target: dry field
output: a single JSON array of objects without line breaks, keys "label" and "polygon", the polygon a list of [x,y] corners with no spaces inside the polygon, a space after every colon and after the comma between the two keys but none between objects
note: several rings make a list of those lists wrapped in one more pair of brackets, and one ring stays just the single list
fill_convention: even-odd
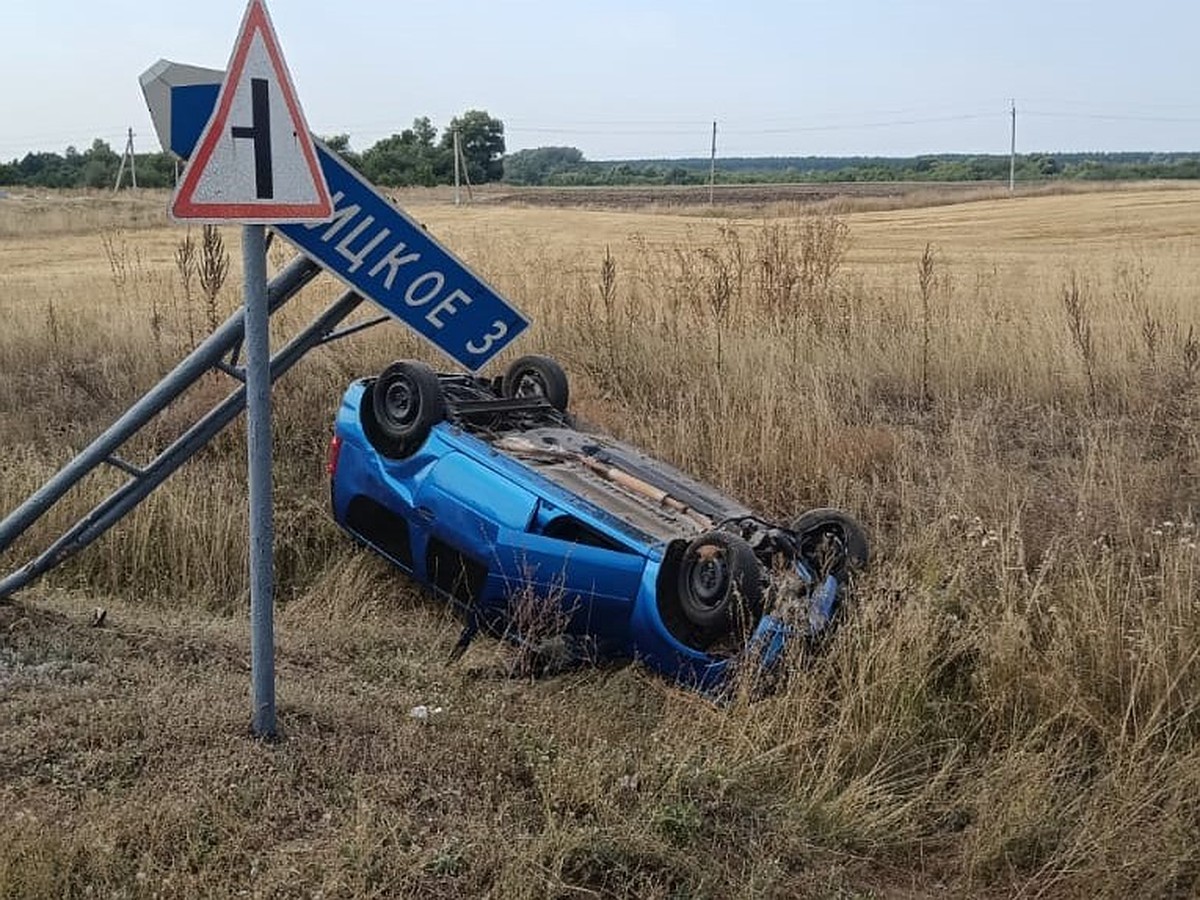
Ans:
[{"label": "dry field", "polygon": [[[518,351],[554,353],[571,373],[577,412],[775,515],[838,504],[870,523],[877,554],[844,627],[821,655],[797,659],[785,691],[764,701],[715,706],[630,665],[535,680],[513,676],[513,650],[480,640],[458,664],[445,662],[458,626],[440,605],[343,539],[327,518],[323,462],[331,417],[347,380],[426,349],[392,325],[316,351],[276,388],[280,744],[249,738],[244,459],[241,428],[232,428],[101,542],[0,610],[0,897],[686,897],[1193,896],[1200,892],[1200,481],[1200,189],[1148,187],[840,213],[782,205],[712,217],[487,203],[458,210],[433,195],[416,195],[407,208],[536,319]],[[233,270],[211,298],[174,261],[185,230],[164,224],[165,194],[119,201],[97,196],[0,199],[0,513],[9,511],[238,304],[238,234],[224,232]],[[6,570],[95,501],[113,480],[101,472],[1,561]],[[230,388],[216,374],[189,393],[129,455],[137,458]],[[339,289],[324,279],[276,318],[280,342]],[[88,627],[93,607],[108,608],[105,628]],[[420,703],[443,711],[420,721],[408,713]]]}]

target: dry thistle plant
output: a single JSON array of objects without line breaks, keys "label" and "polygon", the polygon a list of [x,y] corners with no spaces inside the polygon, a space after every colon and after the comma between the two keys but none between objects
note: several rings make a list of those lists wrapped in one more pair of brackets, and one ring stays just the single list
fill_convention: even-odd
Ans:
[{"label": "dry thistle plant", "polygon": [[921,403],[927,407],[933,400],[929,384],[929,370],[931,339],[931,299],[936,277],[935,253],[932,245],[927,243],[918,264],[918,286],[921,304],[922,336],[921,367]]},{"label": "dry thistle plant", "polygon": [[621,374],[622,368],[618,361],[619,343],[617,332],[617,293],[616,289],[617,265],[610,248],[606,247],[599,274],[598,290],[604,313],[607,352],[609,367],[609,375],[612,383],[619,385],[622,383]]},{"label": "dry thistle plant", "polygon": [[723,354],[723,336],[726,331],[733,293],[730,266],[716,251],[708,250],[701,254],[710,263],[710,270],[706,286],[709,305],[714,317],[716,345],[716,369],[719,377],[722,370]]},{"label": "dry thistle plant", "polygon": [[1187,333],[1180,343],[1180,351],[1181,371],[1185,389],[1190,390],[1195,387],[1198,373],[1200,369],[1200,341],[1195,334],[1195,326],[1189,325]]},{"label": "dry thistle plant", "polygon": [[1164,330],[1163,322],[1154,314],[1149,301],[1150,272],[1143,259],[1120,260],[1115,267],[1113,293],[1116,303],[1127,311],[1140,331],[1149,367],[1155,365]]},{"label": "dry thistle plant", "polygon": [[267,236],[267,242],[268,258],[274,271],[279,271],[287,264],[293,252],[292,246],[275,231],[271,229]]},{"label": "dry thistle plant", "polygon": [[808,309],[818,327],[823,326],[828,316],[826,307],[832,305],[832,289],[849,247],[849,230],[844,220],[832,214],[815,214],[804,217],[800,222],[796,252],[798,284],[801,300]]},{"label": "dry thistle plant", "polygon": [[786,223],[768,223],[758,230],[755,248],[758,298],[761,307],[778,315],[790,310],[793,300],[793,294],[800,279],[798,262],[791,249],[791,231]]},{"label": "dry thistle plant", "polygon": [[112,228],[106,228],[101,231],[100,238],[114,290],[117,299],[124,299],[125,289],[130,277],[130,266],[128,246],[119,230]]},{"label": "dry thistle plant", "polygon": [[209,332],[214,331],[220,323],[218,297],[229,271],[230,261],[218,227],[213,225],[204,225],[200,252],[199,275],[200,285],[205,295]]},{"label": "dry thistle plant", "polygon": [[50,341],[50,345],[54,350],[53,358],[56,360],[61,357],[61,339],[59,321],[53,298],[47,298],[45,318],[46,331]]},{"label": "dry thistle plant", "polygon": [[197,249],[189,227],[185,230],[185,235],[178,243],[175,250],[174,259],[184,297],[184,305],[189,344],[190,347],[195,347],[196,341],[193,313],[193,281],[197,273]]},{"label": "dry thistle plant", "polygon": [[1096,371],[1097,355],[1089,308],[1088,286],[1076,273],[1072,272],[1069,281],[1061,289],[1061,299],[1072,344],[1081,361],[1086,379],[1089,406],[1094,414],[1097,410],[1097,380]]},{"label": "dry thistle plant", "polygon": [[561,658],[570,651],[560,645],[569,623],[571,610],[564,600],[561,589],[557,589],[548,597],[538,595],[532,590],[519,590],[509,602],[508,628],[505,637],[512,641],[514,653],[507,667],[510,674],[519,677],[535,677],[548,667],[551,671],[567,661]]}]

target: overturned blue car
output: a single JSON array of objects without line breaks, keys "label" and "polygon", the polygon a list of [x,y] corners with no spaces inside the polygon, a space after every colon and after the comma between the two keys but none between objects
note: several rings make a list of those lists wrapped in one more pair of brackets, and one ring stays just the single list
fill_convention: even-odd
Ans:
[{"label": "overturned blue car", "polygon": [[329,461],[334,519],[351,535],[460,608],[466,621],[460,652],[479,630],[522,643],[560,634],[587,656],[633,658],[681,683],[703,690],[720,690],[736,671],[771,672],[790,645],[823,636],[837,616],[849,577],[868,563],[868,542],[863,527],[838,509],[813,509],[787,524],[769,522],[727,496],[618,440],[579,428],[568,411],[570,385],[562,368],[551,357],[529,356],[514,361],[500,379],[437,373],[419,361],[397,361],[377,377],[356,381],[346,390],[336,421]]}]

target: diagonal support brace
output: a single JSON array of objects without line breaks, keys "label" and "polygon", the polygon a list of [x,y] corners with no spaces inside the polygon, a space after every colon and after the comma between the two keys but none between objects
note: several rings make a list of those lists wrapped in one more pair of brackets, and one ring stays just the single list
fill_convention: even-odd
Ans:
[{"label": "diagonal support brace", "polygon": [[[240,342],[244,332],[243,312],[239,309],[154,387],[128,409],[121,417],[0,523],[0,553],[4,552],[17,538],[44,514],[88,473],[114,456],[121,445],[173,401],[205,373],[217,366],[223,355]],[[294,296],[321,271],[317,263],[304,256],[298,256],[272,280],[268,292],[269,307],[273,312]]]},{"label": "diagonal support brace", "polygon": [[[117,489],[74,525],[38,557],[0,581],[0,599],[8,597],[89,545],[128,513],[194,454],[240,414],[246,404],[246,389],[244,385],[236,389],[169,446],[142,470],[142,475]],[[308,351],[321,344],[363,301],[355,292],[347,292],[283,348],[271,359],[270,370],[272,383],[293,367]]]}]

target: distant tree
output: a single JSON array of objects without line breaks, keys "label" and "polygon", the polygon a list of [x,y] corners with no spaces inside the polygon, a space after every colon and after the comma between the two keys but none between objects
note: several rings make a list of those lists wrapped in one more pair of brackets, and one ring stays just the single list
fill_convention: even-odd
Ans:
[{"label": "distant tree", "polygon": [[426,116],[414,119],[413,126],[378,142],[362,154],[362,171],[373,182],[389,186],[432,185],[438,183],[451,164],[450,152],[435,145],[437,131]]},{"label": "distant tree", "polygon": [[41,152],[37,153],[29,153],[17,164],[24,183],[45,187],[72,187],[76,185],[76,172],[63,157],[55,153]]},{"label": "distant tree", "polygon": [[1034,168],[1038,176],[1043,177],[1055,176],[1060,173],[1061,169],[1055,157],[1049,155],[1039,154],[1035,154],[1029,157],[1029,161]]},{"label": "distant tree", "polygon": [[1170,165],[1171,177],[1194,179],[1200,178],[1200,158],[1193,158],[1179,160]]},{"label": "distant tree", "polygon": [[350,147],[350,135],[342,134],[320,136],[320,140],[343,160],[357,170],[362,170],[362,157]]},{"label": "distant tree", "polygon": [[418,146],[430,150],[434,149],[437,138],[437,131],[428,117],[423,116],[414,119],[412,128],[405,131],[411,132],[412,138]]},{"label": "distant tree", "polygon": [[111,186],[115,178],[115,170],[110,174],[109,168],[101,160],[89,160],[82,168],[79,178],[82,186],[96,188]]},{"label": "distant tree", "polygon": [[120,157],[107,142],[100,138],[96,138],[89,149],[84,154],[87,158],[100,160],[107,163],[119,163]]},{"label": "distant tree", "polygon": [[485,110],[468,110],[461,116],[453,119],[442,137],[441,147],[452,154],[455,130],[459,133],[462,153],[467,165],[469,178],[476,183],[501,180],[504,171],[502,159],[505,151],[504,126],[502,121],[491,116]]},{"label": "distant tree", "polygon": [[503,180],[509,183],[535,185],[543,184],[548,178],[582,166],[585,162],[582,152],[574,147],[540,147],[518,151],[503,158]]},{"label": "distant tree", "polygon": [[1079,163],[1072,173],[1073,177],[1084,180],[1103,180],[1113,177],[1109,166],[1095,159],[1085,159]]},{"label": "distant tree", "polygon": [[98,138],[93,141],[91,148],[81,155],[71,153],[72,148],[68,148],[66,162],[71,165],[80,160],[78,179],[78,186],[98,188],[113,185],[121,162],[121,156],[114,152],[109,144]]},{"label": "distant tree", "polygon": [[139,186],[153,188],[159,188],[172,187],[175,182],[175,159],[171,154],[164,152],[159,153],[137,154],[136,161]]},{"label": "distant tree", "polygon": [[429,118],[423,117],[414,118],[412,128],[406,130],[405,134],[410,134],[418,150],[418,183],[429,186],[450,181],[452,177],[453,161],[451,150],[437,144],[437,131]]},{"label": "distant tree", "polygon": [[664,175],[664,180],[666,184],[677,185],[685,185],[691,183],[695,180],[686,168],[679,166],[672,166]]},{"label": "distant tree", "polygon": [[0,185],[9,186],[17,185],[21,183],[20,173],[15,160],[10,163],[0,163]]},{"label": "distant tree", "polygon": [[402,134],[394,134],[375,143],[362,154],[363,171],[369,180],[380,185],[393,186],[411,184],[415,155],[409,143],[405,141]]},{"label": "distant tree", "polygon": [[349,151],[350,147],[350,139],[349,135],[345,133],[331,135],[322,135],[316,136],[331,150],[340,154]]}]

